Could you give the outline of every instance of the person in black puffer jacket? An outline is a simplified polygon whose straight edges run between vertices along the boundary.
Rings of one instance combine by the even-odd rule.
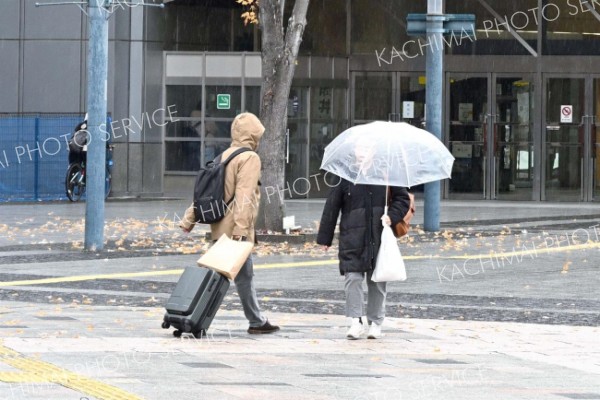
[[[346,316],[353,319],[347,334],[348,339],[358,339],[364,330],[362,321],[363,311],[363,294],[362,283],[366,273],[368,290],[367,321],[370,326],[368,337],[374,339],[381,336],[381,327],[385,314],[386,282],[372,282],[371,277],[375,266],[383,229],[382,221],[388,224],[395,224],[401,221],[409,210],[410,202],[407,189],[398,187],[390,187],[388,218],[384,216],[387,186],[355,185],[346,180],[342,179],[339,184],[331,189],[324,208],[316,242],[327,247],[331,246],[338,217],[341,210],[341,218],[339,232],[339,273],[345,277],[346,306]]]

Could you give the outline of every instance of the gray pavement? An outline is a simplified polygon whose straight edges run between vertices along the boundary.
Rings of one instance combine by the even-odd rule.
[[[106,249],[94,252],[82,252],[84,204],[0,204],[0,399],[156,399],[188,397],[207,399],[260,399],[274,396],[284,399],[482,399],[600,399],[600,264],[599,249],[600,211],[595,204],[442,201],[442,231],[435,234],[420,231],[422,205],[419,200],[414,231],[400,243],[410,279],[389,285],[385,339],[346,341],[343,282],[337,270],[335,246],[327,252],[312,243],[298,245],[263,243],[255,248],[256,283],[262,307],[272,322],[282,325],[282,332],[264,337],[248,336],[235,290],[229,292],[206,339],[176,338],[160,327],[164,304],[184,267],[190,266],[209,245],[204,239],[205,228],[184,236],[175,227],[189,200],[107,202]],[[286,202],[287,215],[294,215],[307,234],[315,231],[324,202],[320,200],[294,200]]]

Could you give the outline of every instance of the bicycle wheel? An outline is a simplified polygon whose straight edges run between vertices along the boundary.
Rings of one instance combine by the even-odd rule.
[[[82,166],[78,163],[74,163],[69,166],[67,171],[65,183],[66,187],[66,192],[67,196],[71,202],[75,202],[79,200],[83,194],[85,190],[85,182],[83,181],[82,170]]]

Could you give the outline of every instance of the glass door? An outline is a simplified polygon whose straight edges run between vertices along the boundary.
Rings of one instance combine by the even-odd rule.
[[[452,179],[448,180],[447,191],[447,197],[451,199],[480,199],[489,198],[489,186],[491,182],[487,174],[489,167],[488,155],[490,123],[492,116],[489,112],[488,106],[489,96],[489,79],[487,75],[482,76],[450,75],[448,81],[449,103],[447,117],[448,121],[447,134],[449,148],[455,158],[452,173]]]
[[[286,181],[286,187],[291,189],[285,193],[288,197],[295,198],[305,198],[310,190],[307,174],[309,154],[308,132],[308,103],[309,87],[292,87],[290,91],[287,110],[288,116],[288,121],[286,135],[286,146],[285,153],[286,167],[285,171]]]
[[[593,96],[592,100],[593,104],[593,110],[592,117],[589,122],[591,126],[591,154],[590,156],[591,160],[590,162],[592,174],[592,199],[595,201],[600,201],[600,162],[599,164],[600,156],[600,78],[593,78]]]
[[[533,200],[534,169],[533,124],[533,83],[531,77],[515,76],[510,77],[495,77],[494,96],[495,113],[489,117],[493,120],[494,144],[494,158],[492,166],[495,171],[492,178],[494,190],[490,198],[505,200]]]
[[[586,77],[550,77],[545,80],[545,114],[544,163],[544,183],[543,200],[554,201],[581,201],[585,200],[584,189],[584,147],[586,132],[586,124],[590,118],[586,117],[585,108]]]
[[[426,83],[426,79],[424,74],[403,74],[398,76],[397,80],[400,84],[399,91],[400,96],[399,101],[398,120],[402,121],[423,129],[425,128],[425,105]]]

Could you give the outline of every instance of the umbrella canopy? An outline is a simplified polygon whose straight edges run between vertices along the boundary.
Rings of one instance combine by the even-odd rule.
[[[328,171],[345,179],[355,184],[368,184],[410,187],[429,182],[450,178],[454,158],[443,143],[431,133],[402,122],[389,122],[378,121],[355,126],[344,131],[331,142],[325,149],[321,169]]]

